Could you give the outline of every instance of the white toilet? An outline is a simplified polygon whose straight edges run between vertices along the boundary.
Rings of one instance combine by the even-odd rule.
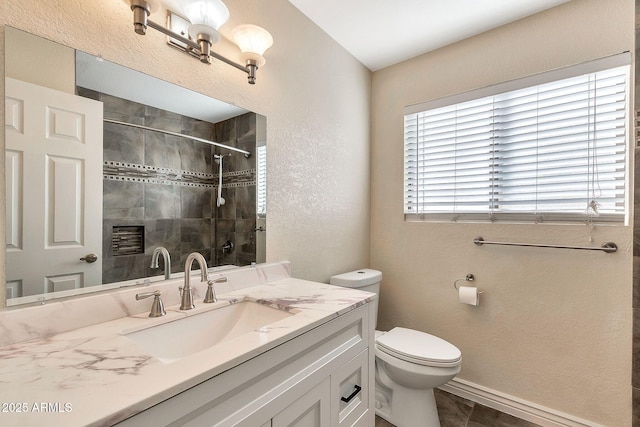
[[[458,348],[444,340],[426,333],[410,329],[396,327],[387,332],[376,331],[375,358],[375,379],[376,385],[375,400],[376,414],[398,427],[440,427],[433,389],[455,377],[461,368],[461,353]],[[359,289],[379,294],[382,272],[370,269],[363,269],[330,277],[330,284],[340,286]],[[378,300],[374,302],[377,317]]]

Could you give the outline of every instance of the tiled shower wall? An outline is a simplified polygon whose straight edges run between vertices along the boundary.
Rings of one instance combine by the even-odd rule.
[[[183,271],[185,260],[189,253],[196,251],[204,256],[209,266],[228,264],[245,265],[255,261],[255,201],[255,156],[246,160],[242,154],[234,153],[223,160],[223,196],[226,200],[225,205],[218,209],[215,201],[218,179],[218,167],[213,158],[214,153],[230,153],[208,144],[151,131],[105,122],[104,129],[103,241],[103,284],[161,274],[162,269],[150,269],[151,256],[155,248],[163,245],[170,253],[173,273]],[[104,118],[121,121],[212,140],[251,151],[255,151],[255,114],[250,113],[213,125],[209,123],[111,96],[79,88],[78,94],[104,102]],[[114,242],[114,227],[133,227],[142,232],[142,246],[139,253],[118,255]],[[223,252],[222,247],[228,240],[234,244],[234,250]]]
[[[217,265],[248,265],[256,261],[256,156],[257,131],[256,114],[249,113],[214,125],[214,140],[253,153],[249,158],[241,154],[231,154],[227,151],[215,148],[216,154],[226,154],[223,158],[223,177],[222,196],[225,200],[225,204],[217,208],[216,227],[213,256]],[[229,252],[222,249],[227,241],[233,242],[234,246],[233,252]],[[213,206],[217,207],[214,194]],[[215,164],[216,174],[219,166]]]

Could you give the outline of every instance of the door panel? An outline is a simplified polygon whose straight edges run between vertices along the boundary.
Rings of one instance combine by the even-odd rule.
[[[6,150],[5,174],[6,186],[6,250],[10,251],[22,249],[22,185],[23,168],[22,153],[8,150]]]
[[[83,230],[82,217],[82,206],[84,197],[82,186],[82,177],[84,173],[84,163],[82,159],[71,159],[54,156],[49,156],[47,163],[49,190],[46,195],[46,204],[49,213],[46,226],[49,231],[47,242],[47,247],[52,247],[58,245],[82,245]]]
[[[6,205],[7,225],[7,281],[22,285],[11,288],[12,298],[99,284],[102,282],[102,163],[103,107],[101,102],[46,88],[6,77],[6,133],[7,201]],[[97,254],[97,262],[89,263],[79,260],[90,253]]]

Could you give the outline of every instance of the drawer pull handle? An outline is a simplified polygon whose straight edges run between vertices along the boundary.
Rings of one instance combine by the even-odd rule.
[[[346,403],[348,403],[360,392],[362,388],[358,385],[354,385],[354,391],[347,397],[341,397],[341,400]]]

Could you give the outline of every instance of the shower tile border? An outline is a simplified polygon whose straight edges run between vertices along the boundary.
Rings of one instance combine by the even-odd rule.
[[[212,174],[145,165],[112,161],[103,161],[103,180],[109,180],[166,185],[173,185],[193,187],[217,188],[218,174]],[[252,186],[256,186],[256,168],[252,169],[223,173],[223,179],[227,179],[227,183],[223,183],[222,188],[232,188]]]

